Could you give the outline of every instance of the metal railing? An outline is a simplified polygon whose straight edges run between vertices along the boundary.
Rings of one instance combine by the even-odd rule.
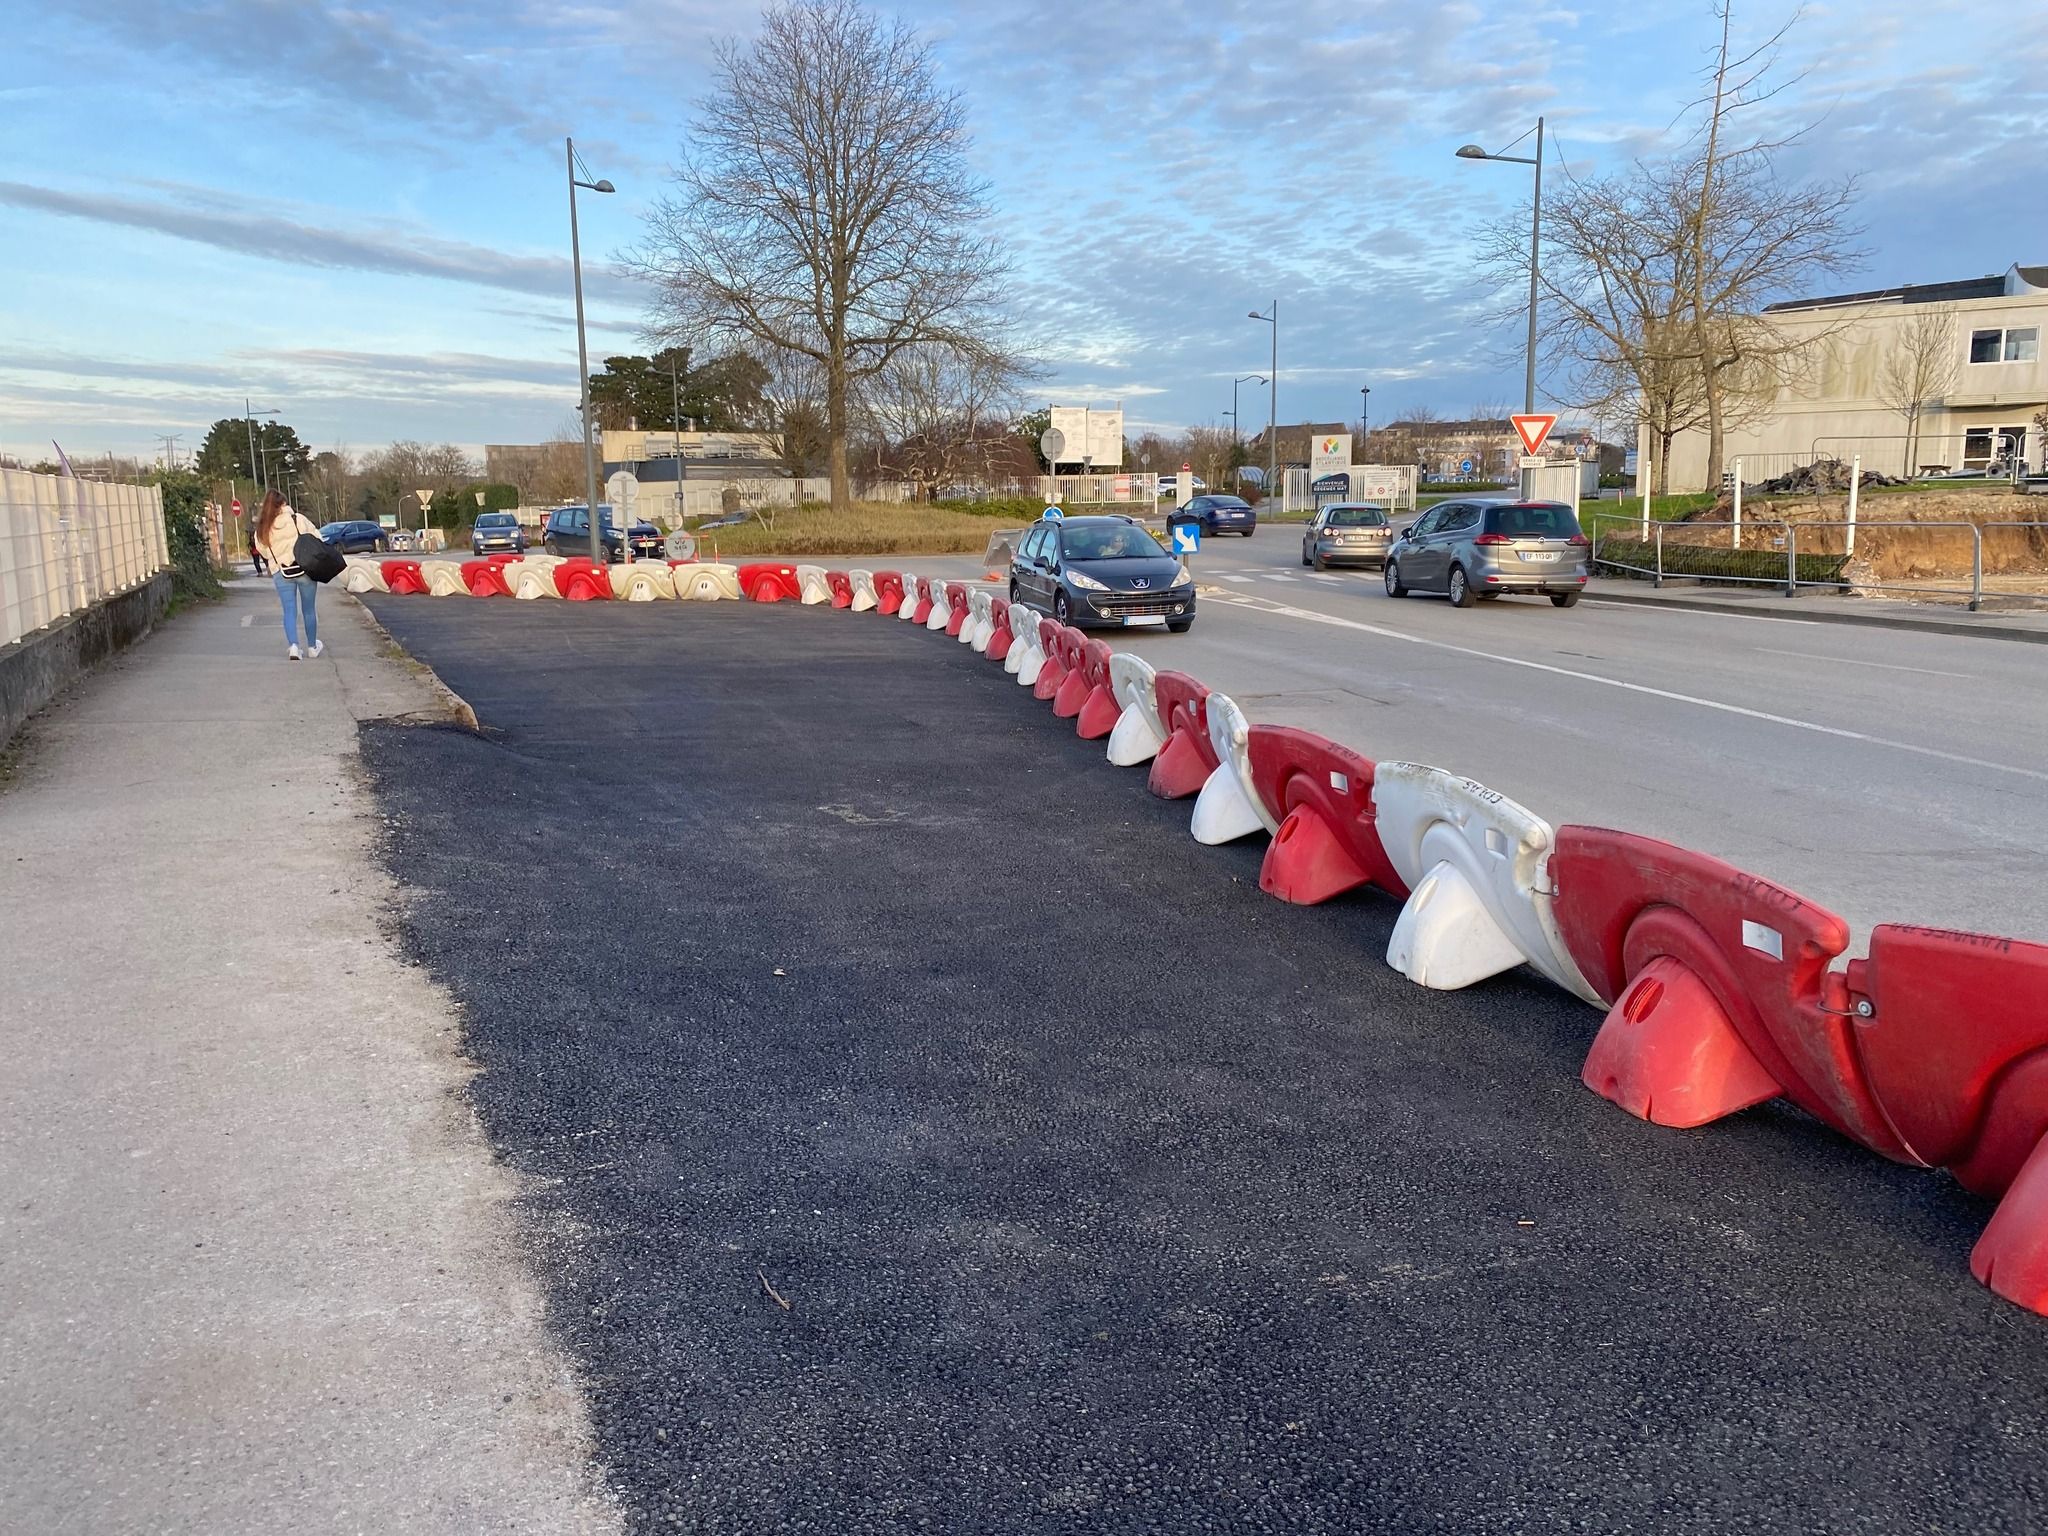
[[[143,581],[169,564],[161,495],[158,488],[0,469],[0,644],[6,644]]]
[[[1595,565],[1646,577],[1656,586],[1675,580],[1771,587],[1792,598],[1803,588],[1861,592],[1893,592],[1931,599],[1962,599],[1969,611],[1979,611],[1988,599],[2000,605],[2048,605],[2048,521],[1995,521],[1801,520],[1752,519],[1746,523],[1646,521],[1638,515],[1591,512],[1584,517]],[[1968,537],[1970,573],[1967,587],[1933,580],[1882,580],[1848,571],[1859,533],[1895,531],[1917,536],[1960,532]],[[2020,548],[2000,550],[2016,566],[1993,574],[1991,587],[1986,585],[1985,548],[1987,538]]]

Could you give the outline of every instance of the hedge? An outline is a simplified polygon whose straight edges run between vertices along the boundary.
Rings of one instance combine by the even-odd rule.
[[[1675,543],[1667,539],[1663,547],[1662,566],[1665,577],[1743,579],[1755,582],[1784,582],[1788,570],[1784,553],[1767,550],[1733,550]],[[1658,559],[1655,541],[1602,536],[1595,559],[1598,564],[1631,567],[1622,574],[1641,576],[1655,574]],[[1802,553],[1795,557],[1795,578],[1802,583],[1842,585],[1842,572],[1850,557],[1846,554]]]

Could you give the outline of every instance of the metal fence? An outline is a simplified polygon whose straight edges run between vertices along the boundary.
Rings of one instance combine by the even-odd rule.
[[[1801,588],[1896,594],[1932,600],[1960,600],[1973,612],[1985,606],[2048,606],[2048,521],[1906,521],[1883,519],[1828,520],[1656,521],[1624,513],[1590,512],[1584,517],[1595,565],[1648,578],[1658,587],[1670,579],[1768,587],[1795,597]],[[1969,575],[1881,580],[1869,569],[1850,571],[1860,535],[1868,552],[1872,534],[1923,553],[1929,565],[1967,552]],[[1987,574],[1987,543],[1994,568]]]
[[[169,564],[161,495],[157,488],[0,469],[0,644],[6,644],[145,580]]]

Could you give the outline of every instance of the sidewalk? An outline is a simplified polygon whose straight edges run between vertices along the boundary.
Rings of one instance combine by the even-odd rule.
[[[1595,576],[1585,590],[1589,599],[1637,605],[1921,631],[1927,633],[1967,635],[2048,644],[2048,606],[1968,611],[1961,603],[1939,604],[1887,598],[1863,598],[1807,593],[1787,599],[1780,588],[1707,586],[1674,579],[1659,588],[1648,581]]]
[[[397,893],[372,856],[378,823],[357,774],[357,720],[444,711],[431,685],[393,658],[354,599],[322,593],[324,659],[287,664],[270,585],[238,581],[224,604],[187,612],[30,723],[0,799],[0,1188],[1,1530],[42,1533],[611,1532],[618,1518],[594,1479],[582,1395],[542,1325],[542,1300],[519,1255],[512,1180],[494,1161],[460,1092],[467,1074],[453,1005],[397,952],[385,929]]]

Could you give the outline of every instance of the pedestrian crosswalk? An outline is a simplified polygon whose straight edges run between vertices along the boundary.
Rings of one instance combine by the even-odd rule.
[[[1373,583],[1375,573],[1369,571],[1340,574],[1327,572],[1290,572],[1267,568],[1251,568],[1232,570],[1203,569],[1198,572],[1198,580],[1223,582],[1241,586],[1263,581],[1291,584],[1303,581],[1345,586]]]

